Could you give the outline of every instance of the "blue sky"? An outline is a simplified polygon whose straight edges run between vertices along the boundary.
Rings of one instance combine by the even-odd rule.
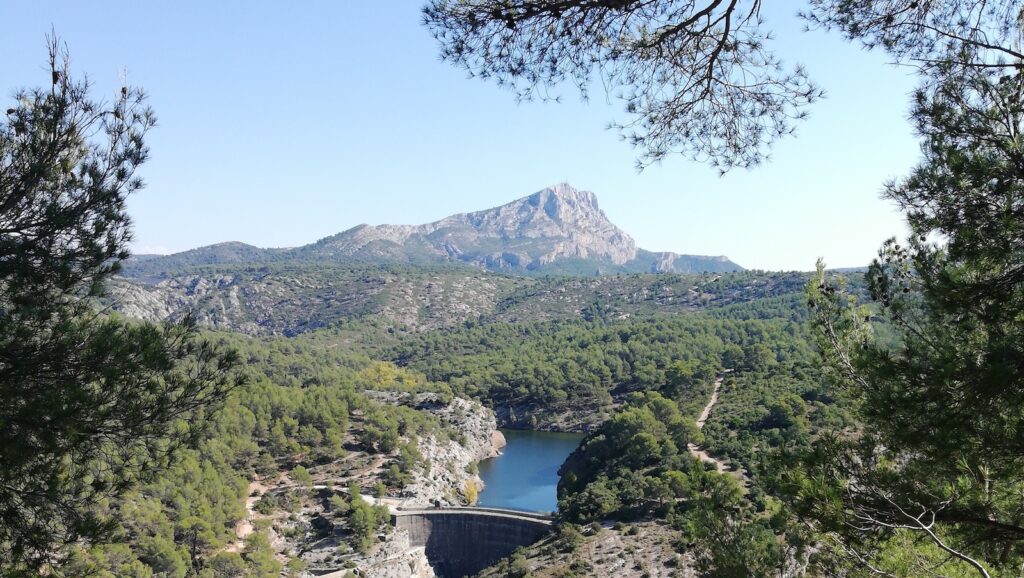
[[[920,155],[906,116],[914,78],[909,70],[892,67],[881,53],[868,53],[824,32],[802,33],[795,2],[766,3],[763,14],[776,34],[778,51],[787,62],[802,62],[827,93],[795,136],[778,143],[768,164],[719,177],[714,169],[676,156],[639,174],[633,165],[637,153],[604,126],[613,118],[623,119],[622,106],[598,93],[586,104],[569,88],[562,103],[516,103],[510,93],[438,61],[435,42],[420,24],[420,0],[320,2],[19,2],[1,0],[0,89],[8,100],[16,88],[46,83],[44,36],[52,26],[70,47],[74,70],[90,74],[98,93],[112,94],[124,69],[130,82],[146,89],[160,122],[149,138],[152,159],[142,170],[148,187],[130,200],[138,252],[169,252],[233,239],[261,246],[298,246],[362,223],[425,223],[451,214],[497,206],[563,180],[595,192],[608,217],[648,249],[728,256],[748,268],[808,270],[819,256],[836,267],[866,264],[886,237],[903,232],[902,218],[878,195],[884,180],[904,175]]]

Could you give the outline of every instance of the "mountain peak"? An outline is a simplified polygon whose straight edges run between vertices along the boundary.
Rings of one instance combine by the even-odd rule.
[[[596,195],[590,191],[578,190],[565,181],[545,188],[526,198],[529,202],[535,206],[540,206],[547,202],[558,202],[567,204],[570,206],[600,212]]]
[[[596,195],[590,191],[578,189],[574,187],[568,182],[563,182],[547,187],[534,195],[537,195],[547,191],[563,199],[567,200],[578,201],[593,204],[596,208],[597,200]]]
[[[538,225],[543,221],[550,221],[550,225],[558,227],[563,235],[571,231],[610,232],[626,235],[614,226],[600,209],[595,194],[589,191],[577,190],[567,183],[560,183],[553,186],[547,187],[527,197],[482,213],[493,212],[506,215],[516,214],[521,217],[531,215],[529,220]]]
[[[262,258],[370,262],[402,262],[416,264],[444,262],[460,262],[489,269],[578,271],[589,275],[602,272],[683,271],[718,271],[739,269],[732,262],[707,257],[648,252],[639,248],[633,238],[613,224],[599,207],[596,195],[562,182],[500,206],[475,212],[455,214],[435,222],[417,225],[360,225],[305,246],[289,250],[260,249],[239,244],[224,244],[181,254],[178,261],[217,263],[257,261]]]

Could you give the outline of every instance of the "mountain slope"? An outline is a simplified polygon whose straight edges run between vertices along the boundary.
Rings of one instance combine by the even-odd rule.
[[[620,266],[636,258],[637,248],[633,239],[610,222],[600,209],[593,193],[576,190],[565,184],[560,184],[505,205],[484,211],[454,215],[433,223],[416,226],[362,225],[300,249],[297,253],[307,257],[324,258],[350,257],[383,258],[405,255],[410,261],[422,256],[458,261],[488,268],[536,269],[563,259],[603,260]]]
[[[127,277],[148,278],[173,276],[192,266],[291,261],[330,263],[387,263],[422,264],[452,263],[514,273],[587,275],[630,272],[724,272],[743,269],[725,257],[683,255],[667,252],[651,252],[638,248],[633,238],[613,224],[599,207],[595,193],[577,190],[563,182],[505,205],[482,211],[453,215],[436,222],[420,225],[361,225],[296,249],[262,249],[241,243],[223,243],[163,257],[130,260],[123,271]]]
[[[466,268],[394,267],[367,265],[343,266],[299,264],[278,264],[255,267],[228,264],[207,267],[152,283],[141,283],[135,280],[119,279],[113,282],[107,304],[124,315],[156,322],[192,314],[202,326],[254,335],[293,335],[350,322],[372,321],[410,331],[420,331],[453,326],[492,312],[504,296],[520,289],[532,280]]]
[[[789,296],[799,299],[809,274],[743,272],[727,274],[643,274],[536,278],[508,275],[465,267],[295,264],[209,266],[147,284],[132,279],[116,279],[104,304],[125,315],[156,322],[192,314],[202,326],[254,335],[295,335],[327,327],[369,323],[398,333],[417,332],[456,327],[465,323],[492,322],[506,323],[585,319],[618,320],[661,313],[678,314],[707,309],[716,309],[751,300]]]

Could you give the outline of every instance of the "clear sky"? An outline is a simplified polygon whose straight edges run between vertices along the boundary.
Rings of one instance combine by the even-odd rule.
[[[52,26],[69,46],[75,70],[88,73],[101,93],[112,94],[120,71],[148,91],[160,122],[149,138],[152,159],[142,170],[148,186],[129,201],[138,252],[171,252],[233,239],[260,246],[298,246],[362,223],[425,223],[445,216],[500,205],[561,181],[595,192],[606,215],[647,249],[728,256],[747,268],[808,270],[820,255],[833,267],[866,265],[884,239],[904,230],[901,217],[878,195],[884,180],[906,174],[920,154],[906,117],[914,78],[908,70],[891,67],[882,53],[868,53],[830,33],[804,33],[795,15],[799,2],[766,2],[763,14],[776,34],[778,51],[787,62],[802,62],[827,93],[793,137],[778,144],[768,165],[718,176],[714,169],[677,156],[637,173],[634,150],[604,126],[622,115],[622,105],[597,94],[586,104],[570,89],[561,103],[515,103],[511,93],[438,61],[435,43],[420,21],[421,0],[286,2],[228,1],[112,2],[0,0],[0,90],[8,101],[16,88],[47,83],[44,36]]]

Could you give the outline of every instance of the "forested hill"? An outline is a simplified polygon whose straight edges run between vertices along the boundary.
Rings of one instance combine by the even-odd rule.
[[[706,403],[714,375],[723,368],[734,369],[705,428],[704,446],[747,472],[757,485],[765,478],[758,461],[796,427],[847,426],[848,416],[816,378],[817,359],[810,346],[803,292],[805,274],[747,272],[724,275],[627,275],[596,278],[533,279],[427,269],[355,268],[321,272],[341,303],[350,298],[353,315],[342,324],[290,337],[250,337],[226,333],[207,334],[239,351],[250,385],[235,392],[198,447],[185,453],[179,468],[111,503],[110,510],[121,519],[115,543],[77,552],[74,571],[96,566],[110,575],[278,576],[283,568],[294,575],[360,568],[361,575],[376,576],[372,562],[395,547],[385,511],[369,507],[357,494],[373,489],[378,495],[394,497],[426,487],[452,503],[472,502],[478,487],[472,483],[473,440],[491,440],[489,428],[467,436],[467,418],[487,417],[493,430],[495,417],[462,398],[472,398],[497,411],[499,423],[521,427],[598,430],[637,397],[673,400],[680,426]],[[415,333],[385,330],[373,307],[393,308],[394,299],[418,299],[409,288],[438,290],[438,312],[464,302],[468,283],[481,284],[495,281],[486,316]],[[599,513],[613,516],[650,505],[645,493],[636,499],[622,487],[646,488],[662,474],[648,468],[637,472],[640,481],[615,475],[585,486],[565,507],[573,513],[592,507],[591,495],[600,492]],[[248,272],[279,280],[288,273],[297,287],[312,283],[314,269]],[[266,302],[275,316],[297,314],[302,306]],[[755,484],[749,499],[762,510],[772,505]],[[363,295],[362,283],[381,288],[377,294]],[[678,451],[672,468],[686,468]],[[417,403],[426,394],[442,403]],[[648,558],[655,551],[644,545],[639,555]],[[304,312],[312,320],[322,312]]]
[[[737,375],[766,374],[759,386],[768,388],[740,404],[746,412],[759,404],[765,405],[778,394],[788,390],[791,376],[815,366],[816,360],[806,332],[806,310],[799,293],[790,293],[683,313],[664,313],[629,315],[609,314],[552,320],[491,323],[483,322],[410,335],[383,353],[386,358],[437,381],[449,384],[457,394],[480,399],[495,409],[501,424],[519,428],[553,430],[589,430],[601,424],[632,392],[661,391],[682,399],[688,413],[696,414],[710,392],[705,388],[722,368],[736,369]],[[734,391],[723,394],[723,403],[729,403]],[[680,379],[681,366],[689,377]]]
[[[258,335],[294,335],[326,327],[337,327],[345,323],[369,321],[393,332],[418,332],[455,326],[470,321],[499,321],[512,322],[565,319],[616,319],[639,315],[688,312],[801,292],[809,276],[802,273],[768,273],[752,271],[722,274],[623,274],[594,277],[555,277],[533,278],[500,274],[464,267],[437,267],[354,265],[321,266],[309,263],[267,263],[259,266],[235,265],[196,267],[153,284],[120,278],[111,292],[111,306],[126,315],[152,321],[178,319],[191,312],[203,326]]]
[[[453,264],[524,275],[585,275],[645,272],[672,272],[689,273],[737,271],[743,268],[723,256],[704,256],[650,251],[639,248],[631,237],[611,222],[599,207],[596,195],[561,183],[501,206],[476,212],[453,215],[436,222],[419,225],[360,225],[304,246],[288,249],[264,249],[237,242],[221,243],[166,256],[147,255],[127,261],[123,272],[128,277],[153,280],[176,276],[185,268],[205,265],[250,264],[276,262],[305,262],[319,265],[386,264],[426,265]]]

